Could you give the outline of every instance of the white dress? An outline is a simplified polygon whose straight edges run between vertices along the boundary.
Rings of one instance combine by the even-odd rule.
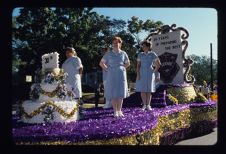
[[[71,57],[66,60],[65,61],[62,66],[62,67],[64,71],[64,72],[68,73],[68,75],[66,79],[66,83],[70,85],[72,89],[71,89],[74,93],[75,94],[75,98],[81,98],[82,96],[81,78],[81,77],[79,73],[79,69],[83,66],[79,57],[75,56],[74,56],[72,57]]]
[[[107,73],[104,69],[102,72],[103,74],[103,78],[104,92],[104,96],[106,101],[104,107],[102,108],[112,108],[112,106],[111,99],[107,98],[106,95],[105,86],[106,88],[106,79]]]

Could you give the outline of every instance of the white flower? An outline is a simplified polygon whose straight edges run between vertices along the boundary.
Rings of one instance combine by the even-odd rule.
[[[60,68],[55,68],[53,69],[53,73],[56,77],[57,76],[60,74]]]
[[[57,88],[58,84],[55,82],[51,84],[46,83],[42,83],[41,85],[41,89],[45,91],[46,92],[52,92]]]

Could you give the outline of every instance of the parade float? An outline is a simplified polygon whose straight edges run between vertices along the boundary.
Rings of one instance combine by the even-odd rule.
[[[202,94],[195,90],[194,85],[194,78],[189,71],[193,61],[189,58],[185,58],[185,52],[188,46],[187,39],[189,35],[186,29],[179,27],[177,29],[175,23],[171,26],[167,25],[163,26],[150,34],[146,39],[152,42],[152,47],[159,57],[162,65],[159,71],[161,75],[161,84],[153,96],[151,104],[154,110],[149,111],[142,111],[140,107],[138,95],[132,95],[124,100],[123,109],[124,117],[120,118],[113,117],[113,110],[98,108],[83,109],[83,118],[74,120],[67,123],[63,122],[58,122],[28,123],[24,120],[21,121],[21,115],[13,116],[13,127],[12,132],[14,141],[16,145],[172,145],[181,140],[198,135],[211,132],[217,125],[217,105],[216,101],[206,99]],[[26,114],[26,110],[22,112],[22,116]],[[42,110],[46,109],[43,106]]]

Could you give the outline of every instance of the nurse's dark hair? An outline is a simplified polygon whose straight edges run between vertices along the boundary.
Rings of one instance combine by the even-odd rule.
[[[141,41],[141,45],[145,45],[150,48],[151,48],[151,42],[146,40],[142,42]]]
[[[77,53],[73,47],[66,47],[65,51],[68,52],[66,51],[73,53],[76,57],[77,55]]]

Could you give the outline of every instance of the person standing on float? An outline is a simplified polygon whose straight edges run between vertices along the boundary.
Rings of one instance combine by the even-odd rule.
[[[105,104],[103,107],[104,109],[108,108],[112,108],[112,106],[111,99],[110,99],[106,97],[105,88],[106,82],[107,70],[106,72],[103,68],[102,72],[103,74],[103,82],[104,90]],[[108,52],[108,48],[105,48],[104,50],[104,54]]]
[[[156,82],[160,81],[160,73],[158,72],[158,68],[159,70],[161,64],[159,59],[155,52],[154,53],[151,49],[151,44],[149,41],[145,41],[141,43],[143,52],[141,52],[138,54],[137,61],[137,67],[136,72],[137,70],[136,82],[135,87],[136,85],[136,91],[141,93],[141,96],[143,104],[142,110],[148,109],[146,110],[152,110],[151,105],[150,107],[151,97],[152,97],[151,93],[155,92],[156,88]]]
[[[81,79],[83,70],[83,66],[81,61],[79,57],[78,57],[76,52],[74,48],[69,47],[67,48],[66,49],[66,55],[67,59],[65,61],[62,65],[62,68],[68,75],[66,79],[66,84],[69,84],[71,86],[72,90],[73,91],[75,95],[75,99],[80,99],[82,96],[82,92]]]
[[[127,81],[126,68],[130,67],[130,62],[128,56],[126,52],[121,50],[122,40],[120,37],[114,37],[112,41],[112,51],[105,53],[99,64],[101,66],[103,70],[107,71],[106,81],[105,90],[105,97],[111,99],[113,108],[114,110],[114,117],[122,117],[124,116],[121,110],[123,101],[123,97],[124,98],[128,97],[128,85]]]
[[[202,88],[201,86],[201,91],[206,98],[209,99],[210,95],[210,88],[208,86],[206,81],[204,79],[203,84]]]

